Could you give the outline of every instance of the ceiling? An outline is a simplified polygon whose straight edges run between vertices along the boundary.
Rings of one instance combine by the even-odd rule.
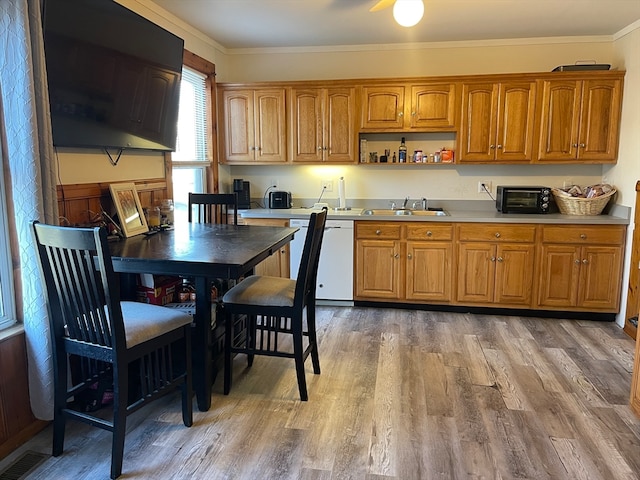
[[[154,3],[208,36],[226,49],[282,47],[318,47],[410,43],[493,40],[521,38],[613,35],[640,19],[640,0],[424,0],[425,8],[424,18],[416,26],[409,28],[400,27],[393,19],[391,7],[374,13],[368,11],[378,0],[150,0]]]

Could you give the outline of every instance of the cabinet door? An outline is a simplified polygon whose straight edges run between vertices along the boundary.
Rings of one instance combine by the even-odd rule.
[[[538,161],[566,161],[575,160],[577,156],[577,144],[580,116],[581,82],[568,80],[548,80],[543,82],[542,104],[538,154]]]
[[[410,123],[411,128],[429,129],[438,130],[453,130],[457,125],[457,110],[456,106],[457,94],[457,84],[431,84],[429,85],[412,85],[411,90]]]
[[[224,129],[224,135],[222,139],[223,147],[221,150],[224,156],[223,160],[227,162],[249,162],[255,160],[254,104],[253,99],[253,90],[224,90],[222,97],[222,114],[221,123]]]
[[[451,301],[452,244],[443,242],[407,242],[407,269],[406,298],[410,300],[437,301]]]
[[[531,244],[499,244],[496,250],[496,274],[494,302],[499,305],[517,305],[530,306],[532,299],[531,295],[534,267],[534,255],[535,247]]]
[[[379,299],[399,299],[401,294],[401,280],[403,272],[401,265],[400,242],[389,240],[357,240],[356,245],[356,296],[363,297],[373,297]]]
[[[289,244],[282,247],[255,267],[254,274],[261,275],[288,278],[290,277],[290,263]],[[246,225],[254,225],[273,226],[288,227],[289,223],[287,219],[272,219],[250,218],[246,218],[241,222]]]
[[[459,151],[459,162],[492,162],[495,157],[495,137],[497,118],[496,108],[498,95],[498,85],[491,83],[485,84],[464,84],[462,96],[462,113],[458,151]]]
[[[355,125],[356,106],[355,101],[355,88],[332,88],[327,90],[326,95],[326,106],[324,118],[324,159],[329,162],[355,163],[357,159],[357,135]]]
[[[578,282],[581,262],[580,257],[580,247],[569,245],[543,245],[541,249],[540,264],[540,270],[538,305],[544,307],[575,307],[577,303]]]
[[[255,108],[254,112],[255,116],[255,135],[256,151],[255,160],[264,163],[283,163],[287,161],[286,151],[285,130],[285,123],[286,119],[285,110],[285,89],[255,90]]]
[[[323,94],[321,89],[293,89],[291,93],[291,112],[292,158],[294,162],[322,162],[324,153],[323,132]]]
[[[396,130],[404,128],[404,113],[405,91],[404,85],[378,87],[376,86],[364,86],[362,89],[362,129],[375,129],[377,130],[384,129]]]
[[[582,106],[578,150],[578,159],[609,161],[615,161],[617,157],[621,98],[621,80],[587,80],[583,82],[582,95]]]
[[[622,273],[621,268],[622,251],[621,247],[601,246],[583,246],[580,252],[581,256],[580,286],[578,297],[578,306],[588,309],[609,309],[617,312],[619,305],[619,296]]]
[[[459,263],[458,268],[458,275],[457,298],[458,302],[485,303],[489,303],[493,301],[494,282],[495,274],[495,245],[483,243],[461,243],[459,246],[458,259]]]
[[[532,160],[534,122],[535,112],[536,86],[535,82],[514,82],[500,84],[497,117],[497,127],[495,143],[495,157],[496,161],[513,162],[528,162]]]

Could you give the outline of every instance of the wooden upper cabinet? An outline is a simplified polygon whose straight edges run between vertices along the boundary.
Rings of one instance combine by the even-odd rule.
[[[309,162],[316,163],[321,162],[354,163],[357,159],[356,109],[355,87],[337,87],[335,88],[291,88],[290,103],[291,110],[290,117],[291,146],[292,158],[294,162]]]
[[[440,84],[411,85],[410,89],[411,93],[411,100],[409,116],[409,127],[413,129],[444,130],[451,131],[455,129],[457,125],[458,98],[457,91],[457,85],[453,83],[444,83]]]
[[[536,83],[511,81],[500,83],[476,83],[462,84],[462,115],[458,143],[458,161],[474,163],[507,163],[530,162],[532,158],[536,97]]]
[[[362,86],[362,115],[361,126],[363,131],[454,131],[457,125],[458,97],[458,89],[456,83],[435,83],[377,86]]]
[[[220,146],[220,159],[222,163],[235,163],[239,164],[252,163],[283,163],[287,161],[285,135],[286,125],[285,102],[285,88],[274,88],[272,89],[231,89],[222,91],[222,105],[220,119],[222,131]]]
[[[622,79],[613,79],[599,78],[582,80],[546,80],[542,82],[542,107],[540,121],[540,132],[538,150],[538,162],[573,162],[578,161],[600,163],[615,162],[617,157],[622,90]]]
[[[366,86],[362,87],[362,117],[361,126],[363,130],[371,129],[374,130],[387,130],[396,131],[404,129],[404,117],[405,85],[389,85],[387,86]]]

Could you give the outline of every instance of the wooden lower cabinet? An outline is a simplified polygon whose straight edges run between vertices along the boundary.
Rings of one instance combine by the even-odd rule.
[[[355,254],[356,276],[355,299],[438,303],[451,301],[451,286],[453,254],[452,240],[453,230],[451,224],[405,223],[393,222],[356,222],[356,250]]]
[[[290,277],[290,262],[289,245],[287,244],[278,251],[274,253],[255,267],[255,274],[260,275],[274,276],[288,278]],[[259,218],[243,218],[240,223],[247,225],[255,225],[272,226],[289,227],[289,219]]]
[[[496,307],[514,307],[527,308],[531,306],[535,251],[535,239],[536,225],[475,224],[471,223],[457,225],[458,233],[457,257],[458,261],[457,302],[463,304],[489,304]]]
[[[555,225],[542,227],[542,239],[539,250],[538,260],[540,279],[537,302],[537,307],[547,309],[617,312],[619,308],[625,228],[624,226],[587,226]]]
[[[635,359],[633,369],[632,382],[630,400],[630,405],[632,410],[636,416],[640,417],[640,342],[636,338]]]

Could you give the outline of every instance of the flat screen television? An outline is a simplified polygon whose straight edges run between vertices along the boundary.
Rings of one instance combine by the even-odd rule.
[[[184,40],[112,0],[45,0],[43,14],[44,40],[54,145],[58,147],[137,149],[164,151],[175,151]]]

